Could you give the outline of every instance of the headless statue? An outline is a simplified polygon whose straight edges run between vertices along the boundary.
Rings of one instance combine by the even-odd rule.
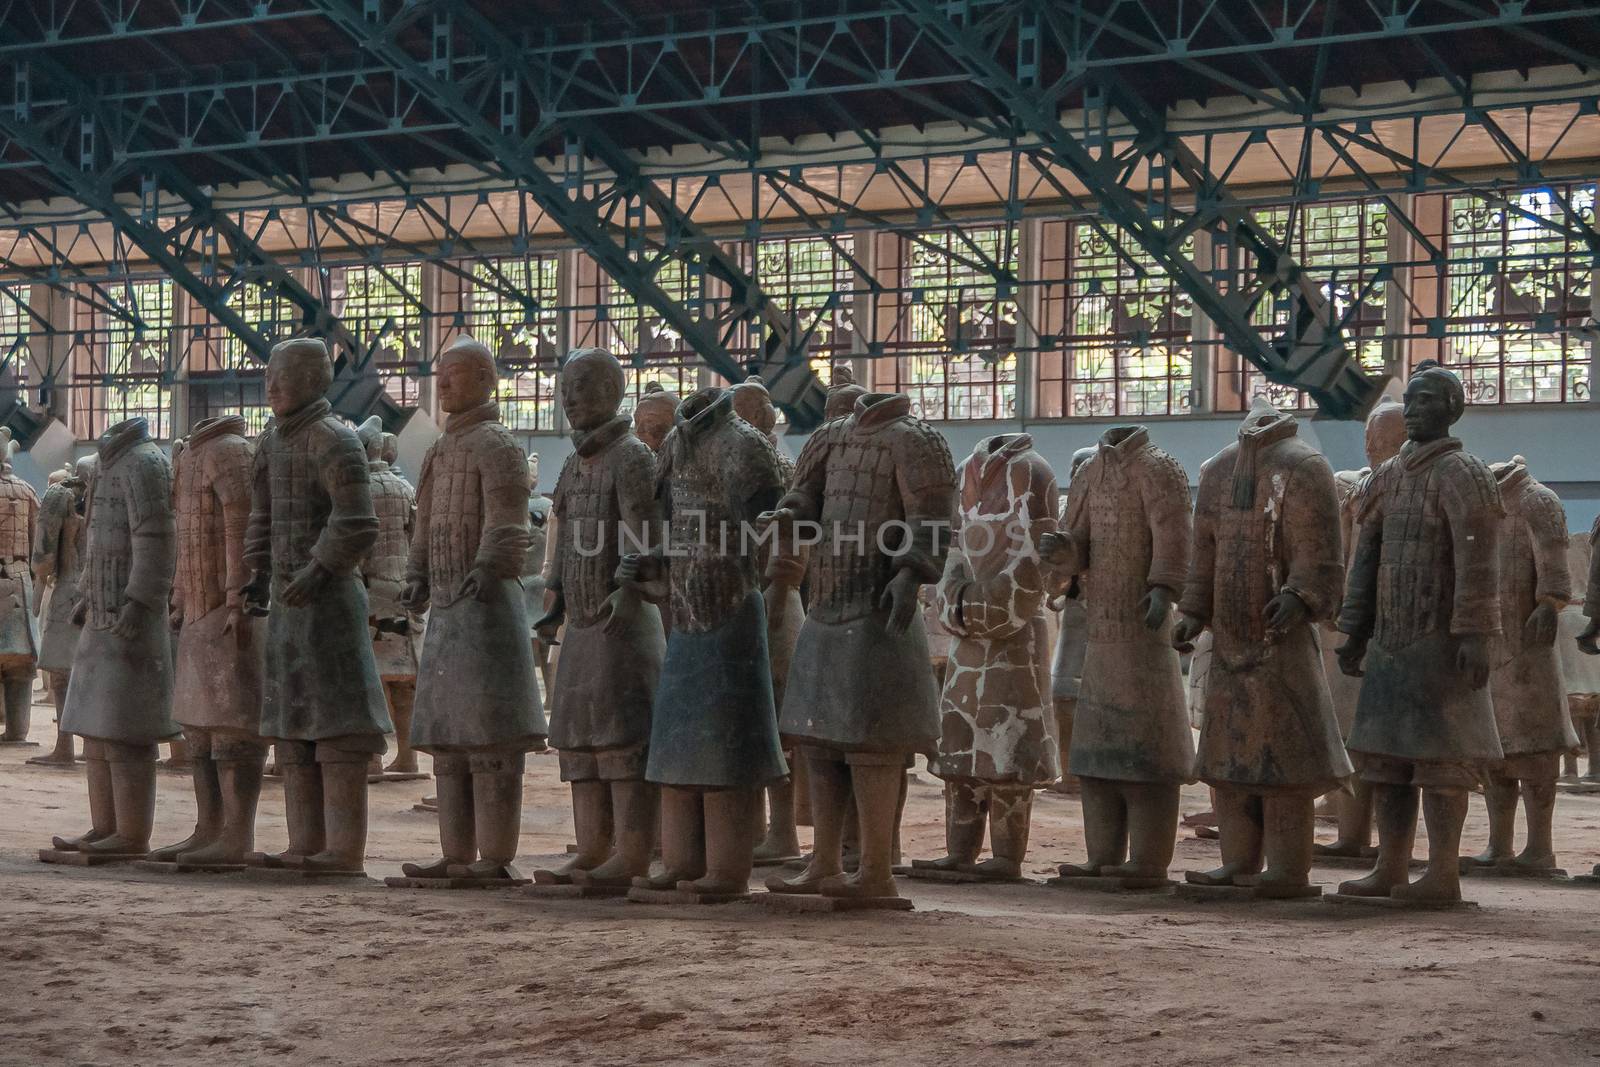
[[[1051,694],[1061,774],[1060,780],[1050,787],[1051,792],[1077,796],[1080,790],[1076,777],[1067,771],[1070,756],[1074,714],[1080,691],[1087,647],[1088,617],[1080,580],[1073,576],[1064,582],[1056,581],[1059,631],[1051,672]],[[1064,518],[1070,495],[1070,479],[1076,477],[1085,462],[1094,456],[1096,448],[1078,449],[1071,458],[1068,490],[1062,497],[1058,525]]]
[[[1556,644],[1571,719],[1587,756],[1587,764],[1582,780],[1577,778],[1576,754],[1568,754],[1562,785],[1570,788],[1575,785],[1586,790],[1600,783],[1600,657],[1586,656],[1575,640],[1585,627],[1585,581],[1590,569],[1591,549],[1590,536],[1583,532],[1569,533],[1568,570],[1573,586],[1572,597],[1562,610],[1558,622],[1558,638]]]
[[[83,511],[95,460],[90,455],[50,476],[50,483],[40,504],[34,537],[33,569],[39,598],[48,592],[48,607],[42,607],[36,599],[35,609],[42,617],[38,667],[45,673],[46,685],[56,710],[57,736],[53,752],[27,760],[31,764],[69,768],[75,765],[73,736],[60,726],[72,663],[82,629],[73,619],[80,593],[80,579],[87,556],[87,527]]]
[[[8,429],[0,426],[0,684],[2,688],[5,722],[0,744],[27,745],[31,722],[32,687],[37,668],[40,639],[38,623],[34,610],[33,543],[40,505],[32,487],[12,470],[12,458],[18,448]]]
[[[386,769],[377,757],[369,770],[409,777],[419,775],[418,762],[410,738],[418,668],[416,638],[422,627],[419,619],[402,601],[408,557],[411,551],[416,507],[416,491],[393,467],[384,450],[393,435],[383,432],[381,420],[373,415],[356,430],[367,459],[373,508],[378,520],[378,538],[360,567],[367,591],[374,656],[396,738],[396,756]]]

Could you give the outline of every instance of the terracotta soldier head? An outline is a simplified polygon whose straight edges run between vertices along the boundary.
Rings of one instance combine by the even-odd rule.
[[[1071,458],[1069,468],[1069,482],[1077,473],[1084,463],[1095,456],[1097,450],[1097,446],[1089,446],[1075,451]]]
[[[1403,413],[1408,439],[1421,444],[1447,436],[1450,427],[1463,416],[1465,403],[1464,388],[1456,375],[1430,359],[1421,363],[1412,375],[1404,393]]]
[[[50,472],[47,478],[47,485],[53,486],[67,479],[72,474],[72,470],[70,466],[66,466]]]
[[[1383,397],[1367,416],[1365,431],[1365,450],[1369,466],[1375,468],[1396,455],[1406,439],[1406,430],[1403,405],[1391,398]]]
[[[538,493],[539,481],[539,452],[530,452],[527,459],[530,478],[530,483],[531,489],[534,493]]]
[[[374,415],[367,419],[356,428],[357,436],[365,451],[369,462],[377,462],[382,460],[382,442],[383,434],[381,417]]]
[[[828,421],[847,416],[853,411],[857,399],[868,392],[864,387],[856,384],[853,373],[848,366],[839,366],[834,369],[832,382],[829,387],[825,404],[824,419]]]
[[[625,389],[624,371],[616,358],[604,349],[590,348],[574,351],[568,358],[561,371],[561,396],[564,413],[574,429],[579,431],[594,430],[616,416],[621,404]]]
[[[677,395],[666,390],[657,382],[649,382],[645,387],[643,394],[635,406],[634,417],[634,433],[655,452],[659,452],[667,434],[674,425],[679,399]]]
[[[470,336],[461,335],[439,357],[436,380],[436,387],[440,408],[450,414],[469,410],[490,401],[498,378],[493,356],[488,347]]]
[[[773,433],[777,420],[777,412],[763,380],[757,375],[752,375],[744,381],[732,387],[731,391],[735,413],[746,422],[769,435]]]
[[[266,385],[268,403],[276,417],[284,418],[325,394],[333,382],[333,366],[326,343],[320,338],[305,337],[283,341],[273,347],[268,363]]]
[[[384,432],[381,436],[381,442],[380,457],[383,462],[393,465],[398,460],[398,436],[392,433]]]

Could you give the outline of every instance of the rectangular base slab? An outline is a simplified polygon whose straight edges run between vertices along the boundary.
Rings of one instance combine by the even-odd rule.
[[[398,876],[387,877],[383,880],[386,887],[431,890],[489,889],[522,887],[531,884],[531,879],[453,877],[435,878],[418,878]]]
[[[139,870],[156,873],[169,874],[214,873],[233,873],[246,870],[247,864],[205,864],[183,863],[172,861],[158,861],[145,859],[134,861],[133,866]]]
[[[1478,902],[1464,900],[1454,901],[1433,901],[1411,900],[1392,897],[1360,896],[1337,893],[1323,895],[1322,899],[1330,904],[1398,910],[1432,910],[1441,911],[1478,909]]]
[[[623,887],[603,886],[582,886],[567,884],[533,884],[524,888],[523,892],[530,896],[554,899],[614,899],[627,896],[631,889]]]
[[[364,880],[370,880],[364,870],[331,871],[323,870],[309,870],[297,867],[269,866],[259,866],[252,863],[247,865],[245,873],[253,878],[258,877],[273,881]]]
[[[1023,884],[1028,880],[1021,877],[999,877],[987,876],[971,871],[918,867],[913,864],[906,872],[905,876],[917,880],[963,884]]]
[[[913,901],[904,897],[831,897],[818,894],[803,894],[766,892],[752,895],[751,899],[764,906],[775,910],[791,912],[838,912],[862,910],[892,910],[909,911],[914,909]]]
[[[0,740],[0,748],[12,748],[39,747],[40,743],[26,740]]]
[[[1175,894],[1180,899],[1209,902],[1230,901],[1293,900],[1314,899],[1323,895],[1323,888],[1318,885],[1292,887],[1256,886],[1213,886],[1184,882],[1176,885]]]
[[[1569,873],[1563,868],[1529,868],[1510,866],[1492,866],[1470,865],[1463,862],[1460,868],[1460,874],[1465,877],[1475,877],[1540,881],[1554,881],[1565,880]]]
[[[431,778],[431,775],[425,772],[393,772],[385,771],[378,774],[368,774],[368,784],[375,784],[424,780]]]
[[[38,854],[41,862],[60,865],[87,867],[138,861],[142,859],[144,854],[115,854],[89,853],[72,850],[41,849]]]
[[[1376,863],[1376,856],[1367,857],[1328,856],[1317,855],[1313,857],[1313,867],[1322,867],[1347,870],[1372,871]],[[1427,866],[1426,860],[1414,858],[1409,861],[1409,869],[1414,870],[1422,870]]]
[[[1594,873],[1571,876],[1561,884],[1589,887],[1594,888],[1600,888],[1600,868]]]
[[[636,903],[675,905],[713,905],[746,901],[752,898],[750,893],[728,894],[699,893],[689,891],[644,889],[635,887],[627,891],[626,900]]]
[[[767,867],[786,867],[790,864],[796,861],[803,861],[803,857],[797,856],[784,856],[786,857],[766,858],[756,858],[753,862],[753,866],[758,868]]]
[[[1110,876],[1086,876],[1082,877],[1052,877],[1045,882],[1049,887],[1112,893],[1126,892],[1133,893],[1161,893],[1177,884],[1171,879],[1133,878]]]
[[[437,815],[438,811],[437,805],[429,805],[420,802],[413,804],[412,811]]]
[[[1557,788],[1559,792],[1581,795],[1600,793],[1600,781],[1590,781],[1581,780],[1577,781],[1558,781]]]
[[[24,765],[66,771],[74,771],[80,769],[79,761],[75,760],[71,763],[59,762],[43,756],[29,758]]]

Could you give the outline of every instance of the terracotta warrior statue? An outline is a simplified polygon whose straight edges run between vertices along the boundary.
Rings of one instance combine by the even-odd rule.
[[[1571,595],[1571,580],[1567,567],[1567,528],[1565,512],[1558,495],[1531,476],[1521,456],[1492,465],[1504,513],[1498,530],[1500,635],[1493,645],[1489,689],[1504,760],[1485,767],[1484,793],[1489,817],[1489,848],[1467,861],[1470,865],[1508,867],[1533,873],[1554,871],[1556,865],[1551,831],[1561,756],[1575,749],[1579,741],[1570,721],[1556,644],[1559,614]],[[1514,824],[1519,793],[1526,814],[1528,839],[1521,853],[1513,853]]]
[[[811,606],[797,641],[780,722],[808,764],[815,846],[810,862],[794,879],[768,879],[769,891],[867,899],[898,898],[892,867],[892,847],[907,758],[917,751],[932,756],[938,734],[937,699],[917,597],[919,586],[940,579],[955,507],[955,473],[949,449],[939,432],[911,414],[910,398],[902,394],[864,394],[848,418],[827,423],[811,435],[797,463],[793,485],[776,510],[763,517],[784,538],[794,537],[796,522],[821,523],[821,541],[812,554]],[[853,876],[842,873],[842,823],[852,789],[858,814],[860,862]]]
[[[591,348],[572,352],[562,369],[561,398],[576,446],[560,473],[553,498],[555,556],[547,581],[552,606],[536,627],[548,641],[566,623],[551,702],[554,715],[549,741],[559,752],[561,780],[571,783],[577,853],[560,868],[533,872],[536,882],[624,888],[648,873],[657,822],[656,789],[644,780],[651,728],[651,712],[666,645],[659,608],[649,601],[614,619],[612,601],[623,554],[660,543],[662,534],[655,488],[655,455],[631,430],[631,417],[619,414],[626,380],[620,363],[607,351]]]
[[[1076,575],[1062,582],[1051,573],[1052,583],[1057,586],[1055,603],[1059,604],[1058,635],[1052,666],[1051,693],[1061,776],[1059,782],[1049,788],[1054,792],[1075,796],[1080,790],[1076,777],[1068,772],[1074,714],[1080,690],[1088,639],[1088,617],[1080,579]],[[1058,525],[1064,521],[1070,495],[1070,479],[1075,479],[1083,465],[1096,454],[1096,448],[1090,447],[1077,450],[1070,459],[1068,491],[1062,496]]]
[[[538,452],[532,452],[526,457],[531,489],[528,510],[530,543],[522,574],[522,585],[526,612],[530,625],[531,647],[545,692],[550,693],[553,680],[552,646],[541,638],[534,626],[542,616],[546,589],[544,574],[549,543],[551,500],[540,491]]]
[[[40,597],[48,590],[48,607],[44,609],[39,654],[39,667],[45,674],[47,687],[56,710],[57,738],[53,752],[30,759],[33,764],[64,767],[74,766],[74,744],[72,735],[60,727],[71,666],[82,628],[73,619],[80,593],[80,577],[87,554],[87,527],[84,517],[84,505],[95,462],[91,455],[50,476],[50,484],[40,504],[34,536],[33,570]]]
[[[1585,655],[1575,639],[1585,628],[1585,578],[1590,573],[1591,550],[1590,536],[1582,531],[1569,534],[1568,571],[1572,579],[1573,595],[1559,616],[1557,648],[1570,716],[1587,755],[1587,765],[1582,780],[1577,779],[1576,755],[1567,756],[1567,771],[1562,784],[1584,787],[1600,786],[1600,657]]]
[[[86,861],[141,858],[148,852],[155,805],[157,743],[179,735],[171,714],[173,678],[168,614],[176,547],[169,461],[149,435],[145,418],[134,418],[114,425],[99,438],[97,467],[87,501],[88,545],[77,618],[84,628],[77,648],[62,720],[64,731],[84,738],[92,829],[75,839],[54,838],[55,850],[82,853]]]
[[[1049,700],[1049,677],[1042,651],[1048,648],[1043,613],[1048,579],[1038,551],[1041,536],[1055,531],[1059,496],[1053,472],[1027,433],[985,438],[961,466],[956,530],[936,596],[942,624],[955,636],[940,702],[941,730],[934,772],[945,781],[947,855],[938,860],[913,862],[914,869],[960,872],[1003,881],[1020,878],[1028,844],[1034,790],[1060,776],[1059,755]],[[987,820],[993,858],[978,863]]]
[[[1171,643],[1171,608],[1186,577],[1190,553],[1191,515],[1187,477],[1177,462],[1152,444],[1144,426],[1110,428],[1072,482],[1062,531],[1042,539],[1044,556],[1069,576],[1080,575],[1088,616],[1088,646],[1073,727],[1068,771],[1081,779],[1088,861],[1060,867],[1061,878],[1110,877],[1132,887],[1165,883],[1176,843],[1180,786],[1191,779],[1194,753],[1178,656]]]
[[[1343,559],[1348,569],[1353,556],[1359,531],[1355,517],[1360,505],[1360,488],[1370,472],[1397,454],[1407,439],[1402,404],[1386,396],[1369,412],[1365,425],[1365,450],[1368,466],[1358,471],[1340,471],[1335,474],[1335,486],[1340,498],[1340,527]],[[1316,855],[1357,858],[1372,856],[1372,786],[1360,775],[1352,777],[1345,788],[1332,793],[1338,824],[1337,838],[1333,843],[1313,845]],[[1342,739],[1347,739],[1353,726],[1362,679],[1346,675],[1340,668],[1336,649],[1342,642],[1333,618],[1322,623],[1323,665]]]
[[[397,753],[388,768],[377,766],[377,772],[408,776],[418,775],[418,762],[409,737],[417,682],[416,638],[423,626],[402,601],[407,562],[412,546],[416,491],[385,459],[385,440],[393,436],[384,432],[380,418],[372,416],[356,430],[365,452],[369,471],[371,499],[378,522],[378,539],[360,568],[366,586],[374,656],[396,736]]]
[[[186,840],[152,851],[149,860],[190,865],[241,865],[253,849],[255,820],[267,745],[259,735],[263,684],[264,650],[261,622],[244,611],[242,590],[246,582],[244,543],[250,512],[254,458],[244,417],[231,414],[205,420],[194,427],[176,471],[174,495],[177,533],[176,575],[171,613],[180,624],[174,687],[174,718],[182,725],[190,760],[198,814],[194,831]]]
[[[660,455],[666,437],[674,426],[675,416],[680,399],[676,394],[666,390],[660,383],[654,381],[647,383],[633,413],[633,424],[635,435],[649,447],[652,453]]]
[[[1591,552],[1583,603],[1583,612],[1588,621],[1575,640],[1580,651],[1589,656],[1600,655],[1600,518],[1597,518],[1589,536],[1589,541]]]
[[[671,889],[717,897],[745,895],[752,866],[760,790],[788,776],[779,740],[767,643],[767,623],[752,536],[755,519],[778,503],[786,488],[783,468],[765,433],[735,415],[733,392],[713,387],[696,392],[683,402],[661,454],[658,482],[668,521],[667,543],[651,555],[631,554],[623,559],[611,620],[622,627],[643,597],[668,595],[673,619],[655,702],[646,779],[661,787],[663,873],[634,879],[636,888]]]
[[[766,577],[764,596],[766,637],[774,706],[781,708],[794,649],[805,614],[800,592],[805,566],[803,551],[791,547],[781,559],[774,558],[771,542],[763,541],[756,557],[757,573]],[[771,864],[798,858],[800,853],[796,822],[794,778],[786,777],[768,786],[765,792],[767,815],[765,836],[755,847],[756,862]],[[776,436],[777,412],[762,378],[753,375],[730,390],[734,413],[761,433],[776,454],[784,492],[793,480],[794,464],[783,454]],[[791,770],[795,756],[791,744],[783,750]]]
[[[37,619],[34,612],[32,563],[34,533],[40,505],[33,488],[13,471],[12,459],[18,447],[7,429],[0,426],[0,683],[3,687],[5,722],[0,744],[27,744],[31,723],[32,686],[36,671],[40,643]]]
[[[392,730],[372,650],[367,597],[358,568],[378,538],[367,457],[354,431],[333,415],[325,396],[334,370],[323,340],[299,337],[274,346],[267,367],[266,393],[276,421],[258,440],[245,561],[253,572],[243,600],[254,614],[268,613],[261,735],[273,741],[284,784],[289,843],[285,852],[262,858],[266,866],[294,868],[309,874],[357,875],[363,872],[367,824],[367,765],[372,755],[386,750],[384,735]]]
[[[1173,640],[1191,644],[1204,628],[1213,634],[1195,775],[1214,789],[1223,865],[1209,872],[1187,872],[1188,882],[1210,886],[1249,885],[1268,896],[1308,888],[1313,855],[1315,799],[1351,775],[1322,667],[1316,624],[1337,614],[1344,574],[1333,473],[1326,460],[1298,435],[1297,420],[1260,400],[1243,421],[1236,441],[1206,462],[1201,471],[1194,521],[1194,549]]]
[[[1493,474],[1448,432],[1464,411],[1464,391],[1457,376],[1429,360],[1411,375],[1403,398],[1408,440],[1398,455],[1375,469],[1363,489],[1356,519],[1361,526],[1338,628],[1349,637],[1338,652],[1345,673],[1365,677],[1347,746],[1362,776],[1372,784],[1379,845],[1375,869],[1366,877],[1341,884],[1340,894],[1433,902],[1459,901],[1459,842],[1472,787],[1482,763],[1503,759],[1488,687],[1493,641],[1500,631],[1498,533],[1502,510]],[[1417,817],[1419,789],[1429,843],[1428,867],[1417,883],[1407,883]]]
[[[494,394],[498,376],[490,349],[470,336],[461,336],[440,355],[435,388],[446,419],[443,435],[432,444],[423,463],[403,602],[414,614],[429,611],[419,674],[411,743],[434,757],[442,859],[427,865],[404,864],[407,877],[518,880],[513,863],[519,844],[525,752],[543,744],[547,729],[538,690],[520,579],[528,547],[529,474],[524,453],[500,418]]]

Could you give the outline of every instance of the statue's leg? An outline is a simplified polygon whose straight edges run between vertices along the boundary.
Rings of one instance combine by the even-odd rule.
[[[54,766],[71,766],[74,762],[74,741],[72,735],[60,729],[60,725],[70,676],[69,671],[46,671],[46,686],[55,708],[55,722],[57,726],[57,735],[52,753],[30,759],[29,763]]]
[[[1396,898],[1412,900],[1452,901],[1461,899],[1459,864],[1460,837],[1468,809],[1467,791],[1463,788],[1423,786],[1421,805],[1429,843],[1428,865],[1422,876],[1414,883],[1397,885],[1390,894]]]
[[[439,860],[426,864],[402,863],[402,873],[409,878],[448,878],[452,866],[463,868],[475,862],[479,854],[474,782],[467,753],[458,751],[435,751],[433,755],[434,776],[436,781],[439,836],[442,856]]]
[[[814,839],[813,853],[805,869],[792,879],[774,875],[766,881],[767,889],[776,892],[817,893],[820,882],[842,871],[842,829],[850,794],[850,772],[840,752],[800,745],[797,749],[797,759],[806,761]]]
[[[188,863],[240,864],[254,848],[254,829],[265,759],[265,744],[252,736],[222,739],[214,749],[221,796],[221,830],[211,845],[181,854],[180,861]]]
[[[1600,781],[1600,714],[1589,716],[1584,723],[1584,729],[1587,753],[1587,760],[1584,778],[1589,781]]]
[[[1234,885],[1240,876],[1254,876],[1260,872],[1263,858],[1264,805],[1260,796],[1232,786],[1220,785],[1214,789],[1214,809],[1218,819],[1219,843],[1222,865],[1206,872],[1188,871],[1185,876],[1187,881],[1199,885],[1222,886]]]
[[[1128,840],[1128,811],[1118,782],[1103,778],[1083,777],[1080,781],[1087,860],[1081,864],[1064,864],[1059,867],[1061,877],[1098,877],[1102,869],[1122,863],[1127,856]]]
[[[148,858],[160,862],[174,862],[183,853],[212,844],[220,836],[222,820],[222,796],[217,764],[212,757],[213,737],[209,731],[186,726],[186,746],[190,754],[191,774],[197,809],[197,820],[191,834],[183,840],[151,851]]]
[[[989,786],[988,793],[988,816],[992,857],[975,865],[974,869],[981,875],[999,880],[1008,880],[1021,877],[1030,834],[1034,790],[1028,786]]]
[[[534,879],[543,884],[570,884],[574,872],[591,870],[605,861],[612,852],[614,828],[610,783],[601,779],[598,754],[594,751],[577,751],[563,750],[558,753],[561,778],[569,783],[571,791],[574,832],[578,851],[564,863],[552,868],[534,870]]]
[[[1057,731],[1057,739],[1061,776],[1060,780],[1049,788],[1053,792],[1069,795],[1077,795],[1080,791],[1079,779],[1068,771],[1074,718],[1077,699],[1068,697],[1056,697],[1053,701],[1053,709]]]
[[[275,743],[276,760],[284,783],[285,811],[289,846],[282,852],[268,858],[268,866],[300,866],[307,857],[322,852],[326,846],[323,778],[315,758],[315,742],[277,739]]]
[[[976,863],[982,847],[985,829],[985,813],[983,801],[980,797],[981,786],[975,780],[966,778],[953,778],[945,781],[944,792],[946,819],[947,853],[937,860],[913,860],[913,867],[937,870],[955,870],[972,867]]]
[[[86,738],[84,744],[86,779],[91,821],[91,829],[75,838],[52,837],[53,848],[64,851],[78,851],[86,844],[112,836],[116,831],[116,809],[110,768],[105,749],[105,742],[96,739]]]
[[[156,786],[155,782],[157,746],[103,741],[104,749],[111,773],[111,787],[115,812],[115,832],[109,836],[82,845],[81,850],[86,853],[102,855],[143,856],[148,852],[154,814]]]
[[[659,793],[663,871],[653,878],[642,872],[633,876],[640,888],[663,889],[676,889],[679,883],[702,878],[706,873],[706,815],[702,791],[670,786],[660,786]]]
[[[472,793],[478,860],[469,864],[469,871],[477,878],[515,878],[518,874],[511,863],[519,852],[525,759],[524,753],[482,752],[470,756]]]
[[[795,813],[795,783],[792,775],[783,780],[767,787],[765,793],[769,813],[764,837],[755,848],[754,858],[759,861],[774,861],[800,855]],[[761,808],[757,805],[754,816],[759,819]]]
[[[1519,768],[1521,794],[1527,825],[1527,837],[1525,847],[1512,861],[1515,866],[1533,869],[1547,869],[1557,866],[1553,846],[1553,817],[1556,794],[1557,753],[1525,758],[1526,767]]]
[[[1314,798],[1308,794],[1282,793],[1261,798],[1263,837],[1266,868],[1255,884],[1264,887],[1302,887],[1310,884],[1315,828]]]
[[[1468,862],[1474,865],[1488,866],[1512,859],[1514,854],[1514,840],[1515,818],[1519,796],[1519,784],[1516,778],[1508,776],[1503,765],[1497,765],[1490,768],[1484,778],[1483,789],[1489,824],[1488,846],[1485,851],[1471,858]]]
[[[706,869],[704,877],[679,883],[678,888],[693,892],[719,894],[742,894],[749,892],[749,880],[753,865],[754,823],[750,813],[759,803],[760,791],[748,789],[707,790],[702,796]]]
[[[5,727],[0,739],[9,742],[23,742],[27,740],[31,726],[32,692],[35,670],[31,665],[24,668],[8,669],[3,678],[5,712]]]
[[[1327,845],[1313,844],[1314,854],[1345,857],[1362,857],[1370,854],[1372,827],[1372,785],[1358,777],[1350,782],[1351,789],[1347,792],[1341,791],[1337,797],[1338,821],[1338,834],[1335,841]]]
[[[1166,878],[1172,862],[1178,830],[1180,787],[1177,783],[1121,782],[1128,813],[1129,861],[1119,866],[1113,867],[1102,873],[1127,878]]]
[[[369,756],[383,744],[382,735],[362,736],[349,739],[340,738],[317,742],[316,747],[317,768],[321,773],[326,848],[303,861],[307,870],[333,872],[358,872],[364,870],[364,856],[368,827],[368,786],[367,763]]]
[[[395,728],[397,750],[395,758],[386,769],[389,773],[416,773],[418,769],[417,756],[410,743],[410,733],[416,686],[415,679],[400,679],[383,682]]]
[[[860,861],[855,874],[830,876],[818,887],[821,893],[832,896],[885,897],[898,895],[893,870],[893,853],[897,816],[906,781],[904,756],[899,754],[849,753],[848,768],[856,801],[859,823]]]
[[[1368,896],[1389,896],[1395,888],[1406,884],[1415,836],[1418,805],[1417,787],[1392,781],[1374,780],[1372,784],[1378,841],[1378,852],[1373,871],[1363,878],[1347,881],[1340,885],[1339,893],[1343,895]]]
[[[607,802],[614,831],[615,846],[612,854],[574,880],[582,883],[626,887],[632,885],[635,879],[648,877],[661,819],[660,787],[644,779],[646,752],[642,746],[601,752],[596,758],[607,789]],[[686,877],[697,877],[704,872],[701,866]]]

